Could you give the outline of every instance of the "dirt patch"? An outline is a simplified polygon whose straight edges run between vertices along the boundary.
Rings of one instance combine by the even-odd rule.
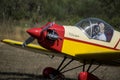
[[[42,74],[42,70],[46,67],[52,67],[57,68],[60,63],[62,59],[61,57],[55,57],[52,59],[45,55],[39,54],[41,53],[36,53],[24,50],[7,45],[3,43],[0,43],[0,55],[1,53],[0,58],[0,79],[8,79],[8,78],[12,80],[12,79],[23,80],[25,78],[31,79],[34,80],[39,80],[43,79],[44,80]],[[93,73],[94,74],[100,78],[100,79],[105,80],[119,80],[120,78],[120,67],[101,66],[100,68]],[[82,68],[78,68],[78,69],[65,73],[65,75],[68,79],[66,80],[72,80],[77,79],[78,74],[82,71]],[[76,61],[75,61],[69,65],[66,69],[70,69],[71,68],[79,65],[83,63],[80,63]],[[96,66],[95,64],[92,69]]]

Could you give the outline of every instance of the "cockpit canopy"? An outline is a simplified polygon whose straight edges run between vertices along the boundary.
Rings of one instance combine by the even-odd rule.
[[[89,18],[85,19],[77,23],[75,26],[79,27],[81,30],[82,28],[82,30],[88,37],[89,38],[93,39],[100,40],[108,42],[110,42],[113,35],[114,30],[113,30],[112,26],[107,23],[104,21],[100,19],[96,18]]]

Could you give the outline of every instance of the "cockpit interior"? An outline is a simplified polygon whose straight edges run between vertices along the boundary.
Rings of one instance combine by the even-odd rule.
[[[96,18],[89,18],[82,20],[76,24],[74,25],[80,28],[86,35],[88,38],[93,39],[99,40],[103,41],[110,42],[113,35],[114,31],[113,27],[104,21],[100,19]]]

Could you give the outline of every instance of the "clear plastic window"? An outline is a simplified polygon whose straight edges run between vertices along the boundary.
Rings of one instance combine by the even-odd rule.
[[[97,18],[87,18],[89,19],[85,19],[76,24],[77,27],[81,28],[88,37],[94,39],[103,41],[110,42],[113,35],[113,31],[114,31],[112,27],[113,26],[111,26],[102,20],[101,20]]]

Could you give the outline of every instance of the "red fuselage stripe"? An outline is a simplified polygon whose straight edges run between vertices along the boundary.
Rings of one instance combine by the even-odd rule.
[[[77,42],[82,42],[83,43],[92,45],[101,47],[110,49],[115,50],[120,50],[115,48],[117,47],[115,47],[114,48],[102,45],[89,42],[80,40],[70,38],[66,37],[63,39],[65,39]],[[117,42],[116,46],[118,45],[118,44]],[[119,43],[120,40],[118,41]]]
[[[116,49],[116,48],[120,42],[120,39],[119,39],[114,48]]]

